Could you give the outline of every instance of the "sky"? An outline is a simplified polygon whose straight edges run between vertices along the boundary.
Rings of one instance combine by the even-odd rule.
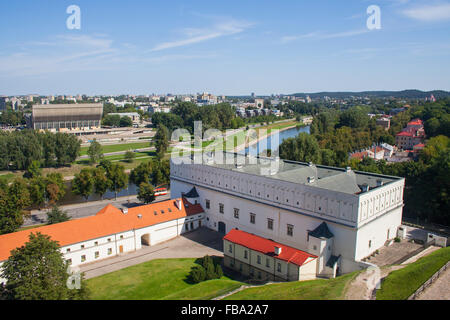
[[[0,95],[45,94],[77,94],[100,95],[133,94],[181,94],[208,92],[220,95],[251,95],[290,94],[300,92],[386,90],[418,89],[423,90],[450,90],[450,0],[269,0],[208,0],[163,1],[141,0],[17,0],[0,2]],[[68,29],[67,24],[73,13],[66,10],[73,4],[80,8],[80,29]],[[371,21],[372,11],[368,14],[368,8],[373,5],[380,7],[380,29],[368,29],[367,20]]]

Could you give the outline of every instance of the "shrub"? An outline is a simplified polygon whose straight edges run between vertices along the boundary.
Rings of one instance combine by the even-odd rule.
[[[206,280],[210,280],[218,278],[217,277],[215,271],[214,265],[211,261],[211,263],[209,263],[205,269],[206,269]]]
[[[401,239],[399,237],[395,237],[394,241],[398,243],[399,242],[401,242]]]
[[[206,280],[206,273],[204,268],[200,266],[196,266],[192,268],[190,275],[191,280],[195,283],[199,283],[205,280]]]
[[[218,264],[217,263],[215,272],[218,279],[222,278],[223,276],[223,271],[220,265]]]

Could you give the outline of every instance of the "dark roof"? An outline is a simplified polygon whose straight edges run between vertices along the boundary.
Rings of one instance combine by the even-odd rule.
[[[338,256],[331,255],[327,263],[326,264],[327,267],[333,268],[334,266],[338,261],[341,256],[340,255]]]
[[[195,187],[193,187],[189,192],[183,195],[184,197],[189,198],[198,198],[199,196],[199,195]]]
[[[326,238],[328,239],[334,237],[334,236],[330,231],[326,223],[324,222],[318,226],[315,230],[309,232],[309,235],[314,237],[317,238]]]

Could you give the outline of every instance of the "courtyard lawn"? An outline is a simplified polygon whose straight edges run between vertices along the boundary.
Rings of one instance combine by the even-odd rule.
[[[150,147],[150,143],[148,142],[138,142],[134,143],[123,144],[102,145],[102,151],[103,153],[107,153],[125,151],[138,149],[142,148],[146,148]],[[86,155],[87,155],[87,150],[90,148],[87,146],[85,147],[81,147],[80,154],[81,156]]]
[[[377,291],[376,296],[377,300],[405,300],[410,296],[425,282],[446,263],[450,260],[450,247],[446,247],[438,250],[426,256],[421,258],[405,267],[399,270],[394,271],[387,276],[381,283],[381,289]]]
[[[91,298],[97,300],[135,300],[182,299],[210,299],[239,287],[241,283],[225,277],[221,279],[207,281],[197,284],[191,284],[188,280],[188,275],[192,267],[196,265],[194,258],[187,258],[185,259],[160,259],[147,262],[87,280],[87,284],[92,293]]]
[[[298,282],[289,282],[277,284],[271,284],[263,286],[246,289],[229,296],[224,299],[227,300],[343,300],[345,295],[345,288],[356,276],[359,272],[358,271],[341,276],[334,279],[321,279]]]

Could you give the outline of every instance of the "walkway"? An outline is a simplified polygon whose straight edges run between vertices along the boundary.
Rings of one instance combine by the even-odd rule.
[[[420,294],[415,300],[450,300],[450,269],[447,269],[435,282],[431,284],[431,286],[425,289],[425,291]]]

